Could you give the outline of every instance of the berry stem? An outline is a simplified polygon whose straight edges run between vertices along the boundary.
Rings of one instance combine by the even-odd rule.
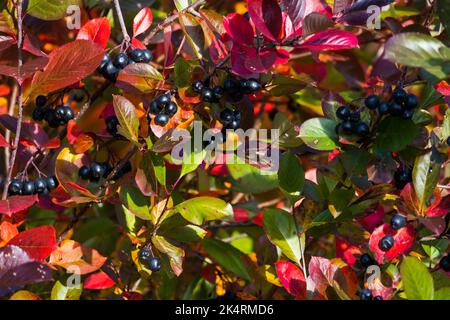
[[[7,177],[2,196],[3,201],[7,198],[9,183],[10,185],[13,170],[16,158],[21,133],[23,116],[23,93],[21,81],[18,81],[18,91],[17,89],[18,97],[17,99],[18,103],[18,116],[15,139],[11,156],[8,169]],[[17,17],[18,29],[17,33],[18,63],[18,78],[21,79],[23,60],[22,52],[23,42],[23,29],[22,31],[23,19],[22,14],[23,0],[17,0]]]

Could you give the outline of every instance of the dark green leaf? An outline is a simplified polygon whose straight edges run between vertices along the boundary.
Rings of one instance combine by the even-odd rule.
[[[305,179],[304,174],[303,168],[296,155],[288,151],[281,156],[279,169],[278,172],[278,178],[280,186],[282,189],[290,194],[298,196],[302,192]]]
[[[397,117],[388,117],[381,122],[378,127],[377,132],[375,143],[378,148],[390,151],[400,151],[413,142],[414,138],[418,135],[419,131],[417,125],[413,122],[409,120],[404,120]]]

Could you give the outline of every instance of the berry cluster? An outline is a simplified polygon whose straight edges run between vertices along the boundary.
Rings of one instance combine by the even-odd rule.
[[[215,86],[211,88],[205,84],[205,82],[198,80],[193,83],[192,90],[196,93],[201,95],[201,101],[211,103],[218,102],[221,100],[225,93],[234,101],[239,101],[243,98],[244,94],[253,94],[259,91],[262,87],[258,80],[254,79],[237,79],[233,77],[228,77],[224,82],[223,86]]]
[[[153,56],[149,50],[145,49],[140,49],[138,48],[131,51],[128,55],[122,52],[118,54],[112,59],[109,53],[105,54],[97,70],[106,79],[112,82],[116,82],[119,72],[131,63],[148,63],[152,60]]]
[[[66,125],[70,120],[74,119],[74,112],[69,106],[65,105],[59,105],[54,108],[46,107],[47,102],[47,98],[41,95],[36,98],[36,107],[33,111],[32,118],[36,121],[40,121],[45,120],[51,128],[55,128]]]
[[[406,226],[406,218],[400,214],[397,214],[391,219],[390,224],[392,229],[394,230],[398,230]],[[392,235],[386,235],[380,240],[378,245],[381,250],[386,252],[386,251],[390,250],[393,246],[395,241]]]
[[[45,179],[41,178],[38,178],[33,181],[22,181],[17,179],[13,179],[10,183],[8,187],[8,193],[10,196],[17,195],[33,195],[37,194],[40,195],[44,195],[48,194],[48,192],[54,189],[60,184],[55,176],[50,176]]]
[[[363,137],[368,135],[370,130],[368,125],[365,122],[361,121],[361,116],[359,111],[352,112],[349,106],[340,106],[336,111],[336,116],[343,121],[336,126],[336,130],[337,134],[343,133],[346,134],[354,134],[358,136]]]
[[[239,128],[240,128],[241,114],[242,113],[238,110],[233,110],[226,108],[220,114],[220,120],[223,125],[223,130],[231,129],[235,130]]]
[[[160,259],[156,257],[152,254],[151,250],[146,247],[145,247],[139,251],[139,258],[140,262],[150,269],[151,271],[156,272],[160,270],[161,268],[161,263]]]
[[[80,168],[78,173],[79,177],[85,180],[89,180],[91,182],[98,182],[102,177],[106,178],[112,170],[110,164],[106,162],[101,163],[95,162],[87,166],[83,166]]]
[[[178,111],[178,107],[176,103],[172,101],[170,94],[162,94],[152,101],[149,108],[149,114],[155,115],[154,121],[156,125],[162,126],[166,126],[169,121]],[[149,117],[149,123],[151,120]]]
[[[393,116],[400,117],[404,119],[411,119],[414,113],[414,109],[416,109],[419,103],[417,96],[413,94],[408,94],[405,90],[401,88],[394,89],[394,91],[390,102],[381,101],[377,95],[372,95],[368,96],[365,100],[365,105],[368,109],[373,110],[377,110],[380,115],[385,115],[389,114]]]
[[[380,296],[377,296],[373,297],[372,294],[371,290],[367,289],[363,289],[359,291],[359,296],[361,300],[382,300],[384,299]]]

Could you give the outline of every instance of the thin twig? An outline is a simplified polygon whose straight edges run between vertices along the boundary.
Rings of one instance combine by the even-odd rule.
[[[19,145],[20,138],[22,126],[23,114],[23,107],[22,84],[18,82],[18,117],[16,130],[16,134],[10,161],[7,175],[6,181],[3,192],[2,199],[5,200],[7,196],[9,184],[10,184],[13,170],[16,158]],[[23,61],[22,50],[23,44],[23,40],[22,21],[23,23],[22,10],[23,0],[17,0],[17,10],[18,32],[17,40],[18,56],[18,78],[21,79]]]
[[[180,13],[184,13],[195,9],[200,6],[206,2],[206,0],[197,0],[191,5],[182,10],[177,12],[171,16],[170,16],[165,19],[154,28],[152,29],[148,35],[144,38],[143,43],[146,45],[148,45],[153,37],[159,32],[163,30],[166,26],[170,25],[173,22],[178,18]]]
[[[14,84],[11,94],[9,106],[8,110],[8,114],[13,117],[15,105],[17,101],[18,85],[19,84],[15,83]],[[10,154],[11,156],[10,148],[5,148],[5,169],[7,170],[9,166],[10,160]],[[10,130],[5,130],[5,139],[9,144],[11,134]]]
[[[127,31],[123,16],[120,5],[119,0],[114,0],[114,2],[116,13],[118,17],[121,29],[124,39],[125,42],[129,42],[130,41],[130,37]]]

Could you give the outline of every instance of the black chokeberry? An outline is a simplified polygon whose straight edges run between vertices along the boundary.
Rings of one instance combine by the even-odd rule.
[[[82,178],[84,180],[88,180],[90,177],[90,168],[87,166],[82,166],[79,170],[78,174],[80,178]]]
[[[208,88],[204,88],[202,91],[201,96],[202,101],[205,102],[213,102],[214,100],[214,95],[212,90]]]
[[[34,182],[32,181],[25,181],[24,183],[23,181],[21,193],[23,195],[33,195],[35,193],[35,189]]]
[[[362,289],[361,291],[360,289],[359,296],[361,300],[372,300],[372,294],[371,290],[367,289]]]
[[[378,107],[378,111],[380,115],[384,115],[389,113],[390,108],[389,103],[385,102],[381,102]]]
[[[372,299],[375,300],[383,300],[383,297],[379,295],[377,296],[376,296]]]
[[[349,134],[353,132],[353,123],[347,120],[348,121],[343,121],[341,124],[341,128],[344,133]]]
[[[64,113],[63,115],[63,119],[67,122],[74,119],[75,115],[74,116],[74,111],[70,107],[66,105],[67,106],[63,106]]]
[[[160,95],[157,99],[157,103],[158,101],[159,106],[164,108],[171,100],[171,98],[170,96],[166,94],[164,94]]]
[[[135,62],[140,63],[138,62],[143,62],[144,58],[144,50],[139,48],[136,48],[129,53],[129,57]]]
[[[354,128],[354,133],[358,135],[359,136],[363,137],[369,134],[370,128],[369,130],[369,126],[365,123],[363,122],[359,122]]]
[[[103,74],[105,78],[112,82],[114,82],[116,81],[120,70],[110,61],[111,62],[108,62],[104,68],[104,70]]]
[[[161,262],[159,258],[155,257],[150,257],[152,258],[148,259],[148,266],[151,271],[156,272],[160,270],[161,268]]]
[[[36,107],[33,111],[33,112],[32,116],[33,120],[38,121],[42,121],[44,118],[45,113],[45,109],[42,107]]]
[[[41,178],[36,178],[34,182],[35,192],[39,194],[41,194],[46,193],[44,192],[49,189],[47,189],[47,184],[46,180],[45,180]]]
[[[46,109],[44,113],[44,117],[45,121],[49,124],[57,122],[58,119],[57,118],[56,113],[54,109]]]
[[[392,97],[392,98],[396,103],[401,104],[403,104],[404,103],[407,96],[407,92],[403,89],[402,88],[398,88],[393,92]]]
[[[22,191],[23,185],[22,181],[15,179],[13,179],[10,183],[8,187],[8,191],[10,195],[20,195]]]
[[[143,50],[143,55],[142,62],[147,63],[148,63],[152,60],[153,56],[150,50],[146,49]]]
[[[412,118],[414,114],[414,110],[403,110],[401,117],[406,120],[408,120],[412,119]]]
[[[204,88],[204,85],[202,81],[200,80],[195,81],[192,85],[192,90],[196,93],[200,94]]]
[[[389,110],[390,114],[394,116],[398,116],[402,115],[403,109],[401,104],[394,102],[393,102],[389,104]]]
[[[441,258],[441,259],[439,263],[440,268],[444,270],[446,272],[450,272],[450,256],[448,255],[444,256],[446,257]]]
[[[164,127],[162,126],[166,126],[169,121],[169,116],[163,113],[160,113],[154,118],[155,124]]]
[[[407,110],[411,110],[416,108],[418,106],[419,102],[417,96],[413,94],[408,94],[405,100],[404,105]]]
[[[220,118],[221,122],[226,123],[230,123],[234,118],[234,114],[233,110],[226,108],[228,109],[224,109],[220,114]]]
[[[150,105],[149,109],[149,113],[154,114],[152,115],[156,115],[158,114],[163,110],[164,106],[161,106],[158,102],[157,100],[153,100]]]
[[[103,173],[103,178],[107,178],[112,171],[112,169],[111,165],[107,162],[104,162],[100,164],[102,166],[104,174]]]
[[[240,121],[236,119],[232,121],[226,125],[227,130],[228,129],[232,129],[235,130],[239,128],[240,128]]]
[[[228,92],[229,93],[233,93],[239,90],[240,89],[239,82],[235,78],[229,77],[224,81],[223,85],[224,91]]]
[[[450,145],[450,135],[448,138],[447,136],[446,143],[449,147]]]
[[[365,253],[361,255],[359,260],[362,267],[367,268],[372,265],[374,265],[376,264],[370,255],[366,253]]]
[[[258,80],[252,78],[248,80],[247,81],[247,92],[251,93],[255,93],[261,90],[261,85],[258,81]]]
[[[250,81],[246,79],[241,79],[239,83],[240,83],[240,88],[242,91],[242,92],[246,93],[250,93]]]
[[[212,90],[213,95],[213,99],[216,101],[218,101],[223,97],[224,91],[222,87],[220,86],[215,86]]]
[[[336,111],[336,115],[339,119],[344,120],[348,120],[350,116],[351,113],[350,108],[349,108],[346,106],[340,106]]]
[[[402,228],[406,226],[406,219],[404,216],[397,214],[394,216],[393,216],[390,222],[392,229],[397,230]]]
[[[169,117],[173,117],[177,112],[178,111],[178,107],[175,102],[172,101],[168,103],[164,109],[164,113],[168,115]]]
[[[59,184],[59,182],[55,175],[47,177],[46,182],[47,188],[51,190],[55,189]]]
[[[393,247],[394,243],[394,238],[390,235],[385,235],[379,242],[379,248],[383,251],[387,251]]]
[[[103,57],[101,61],[99,67],[98,65],[97,71],[102,74],[105,72],[107,64],[111,62],[111,58],[109,54],[107,52]]]
[[[115,116],[109,116],[109,117],[105,119],[105,121],[107,132],[113,136],[115,136],[117,133],[117,127],[119,124],[118,118]]]
[[[139,261],[143,264],[146,264],[153,256],[152,252],[146,247],[145,247],[141,249],[138,254]]]
[[[95,162],[90,165],[90,173],[89,177],[91,181],[96,182],[100,180],[100,178],[102,178],[104,174],[104,167],[100,164],[96,162]]]
[[[352,122],[356,123],[360,121],[361,117],[359,112],[352,112],[349,117],[348,119]]]
[[[365,102],[364,100],[365,106],[369,109],[374,110],[378,108],[380,103],[380,100],[378,96],[376,95],[371,95],[367,97],[366,96]]]
[[[42,95],[38,95],[40,96],[37,96],[36,101],[36,106],[39,107],[44,107],[46,105],[47,101],[47,97]]]
[[[122,69],[126,67],[130,62],[130,60],[128,56],[124,53],[118,53],[114,59],[113,63],[117,68]]]

